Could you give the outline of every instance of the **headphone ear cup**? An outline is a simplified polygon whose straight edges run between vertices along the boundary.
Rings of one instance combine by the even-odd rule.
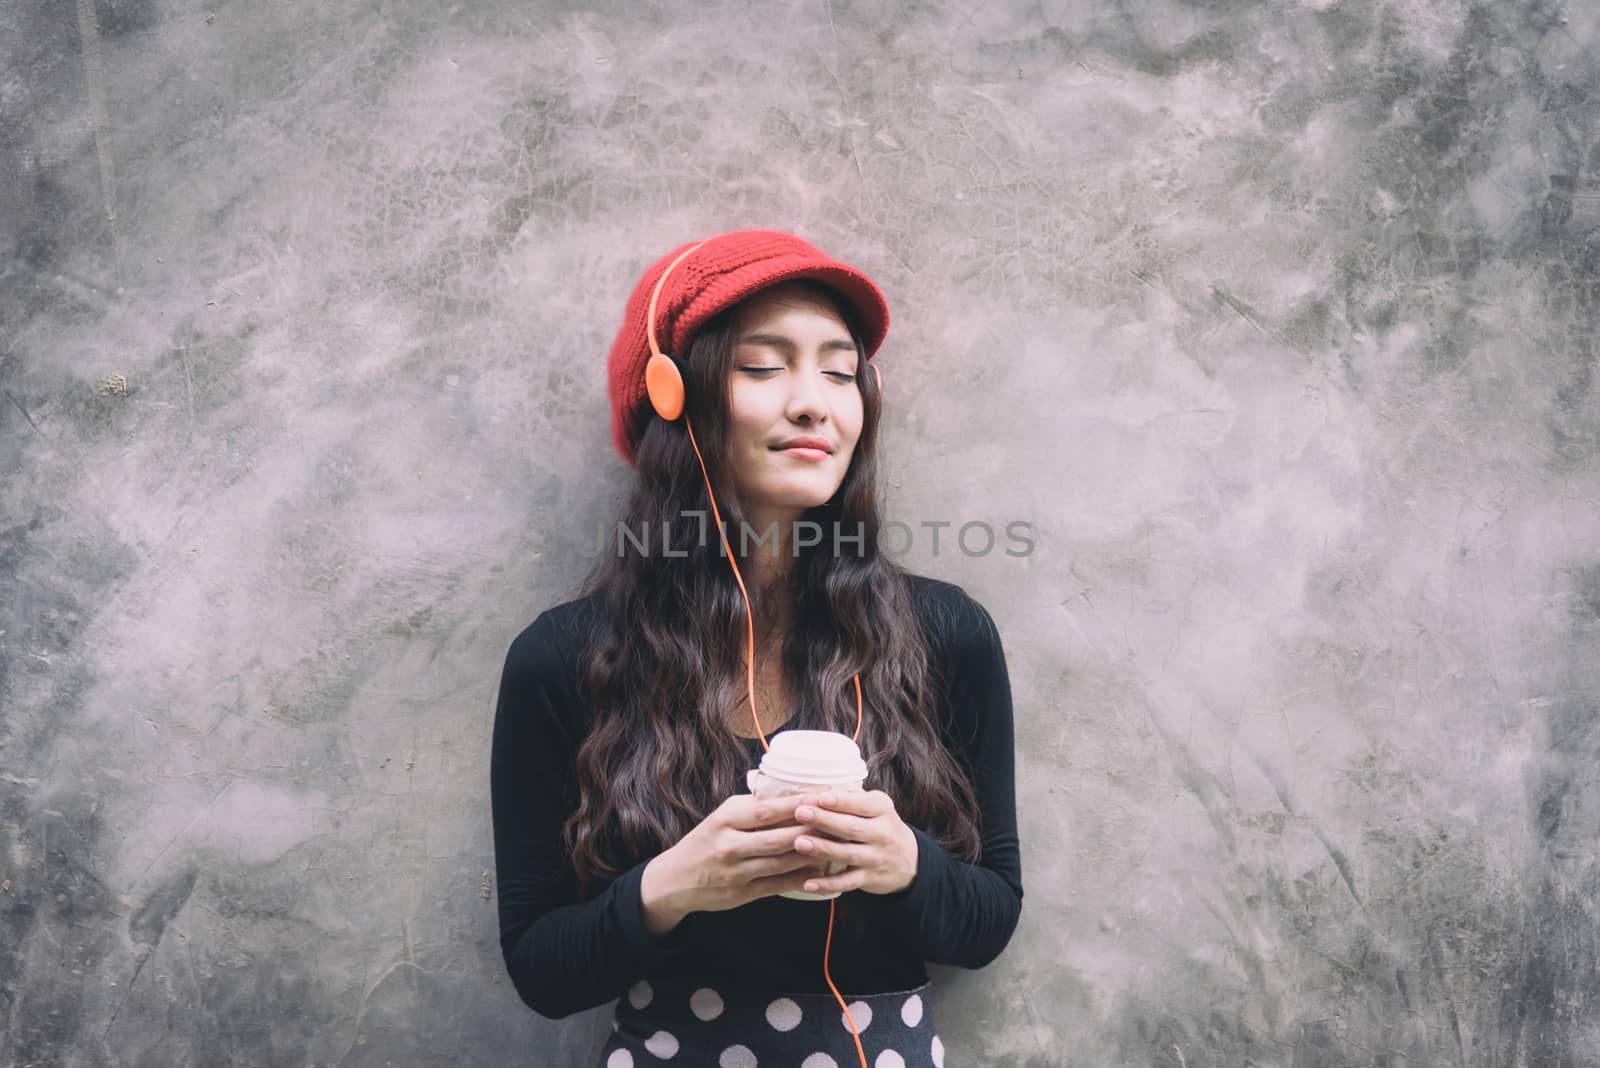
[[[685,387],[682,375],[676,362],[666,354],[659,352],[651,356],[646,367],[646,389],[648,397],[656,413],[668,421],[676,420],[682,413],[684,407]]]

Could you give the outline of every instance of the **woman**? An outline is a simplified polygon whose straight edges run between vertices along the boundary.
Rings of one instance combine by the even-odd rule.
[[[608,361],[614,444],[638,473],[617,541],[574,599],[547,609],[513,640],[504,665],[492,741],[491,784],[502,951],[517,994],[536,1012],[553,1019],[619,999],[600,1068],[679,1065],[901,1068],[944,1064],[925,963],[981,968],[1004,950],[1020,915],[1022,888],[1014,802],[1012,697],[999,634],[988,612],[958,586],[907,572],[879,553],[876,448],[882,393],[872,359],[888,329],[888,309],[871,279],[790,233],[743,229],[679,247],[650,266],[635,288]],[[854,736],[869,767],[865,792],[810,794],[757,803],[744,781],[775,731],[832,730]],[[777,896],[798,889],[840,894],[826,903]]]

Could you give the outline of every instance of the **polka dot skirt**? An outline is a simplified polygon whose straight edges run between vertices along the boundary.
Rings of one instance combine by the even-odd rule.
[[[652,1068],[656,1066],[692,1066],[696,1068],[859,1068],[860,1062],[849,1022],[831,992],[819,994],[780,994],[739,988],[724,982],[699,982],[674,978],[639,981],[617,1001],[611,1034],[594,1068]],[[870,1068],[944,1068],[944,1046],[934,1027],[930,982],[911,990],[867,995],[844,994]]]

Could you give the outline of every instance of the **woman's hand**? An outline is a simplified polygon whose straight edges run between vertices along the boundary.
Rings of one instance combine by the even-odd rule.
[[[879,895],[905,890],[916,877],[919,844],[909,826],[901,820],[889,795],[881,790],[809,793],[795,811],[795,818],[815,833],[796,837],[794,851],[822,862],[844,862],[850,867],[836,875],[815,877],[804,882],[803,891],[825,893],[858,889]],[[819,836],[827,834],[838,841]]]
[[[795,839],[808,831],[806,825],[793,822],[793,809],[806,799],[799,794],[761,801],[748,794],[733,794],[674,845],[647,864],[640,888],[647,929],[657,936],[671,930],[691,911],[725,911],[764,897],[797,889],[806,878],[825,871],[825,864],[792,848]]]

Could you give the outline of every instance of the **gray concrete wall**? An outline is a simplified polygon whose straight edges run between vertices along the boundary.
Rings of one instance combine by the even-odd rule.
[[[1021,930],[1002,960],[980,973],[936,969],[950,1065],[1486,1065],[1588,1063],[1600,1058],[1594,913],[1600,542],[1596,321],[1600,300],[1600,15],[1586,2],[1049,0],[1029,3],[178,4],[156,0],[0,5],[0,1063],[8,1065],[588,1065],[610,1018],[601,1010],[554,1024],[525,1011],[500,972],[485,762],[499,665],[511,635],[570,589],[626,477],[605,426],[604,354],[638,271],[677,242],[744,225],[794,229],[879,278],[895,317],[884,351],[893,515],[906,521],[1031,521],[1038,545],[1026,559],[915,546],[911,566],[967,585],[1001,623],[1015,685],[1026,900]]]

